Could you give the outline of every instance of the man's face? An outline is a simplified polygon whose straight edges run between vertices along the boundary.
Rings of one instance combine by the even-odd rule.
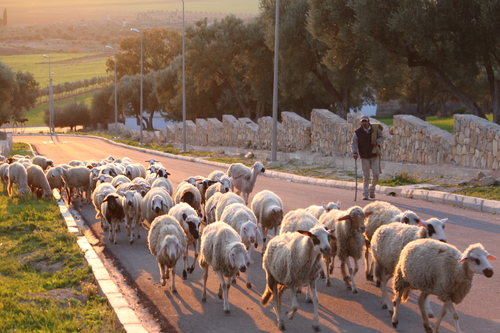
[[[362,120],[361,122],[361,126],[366,129],[368,129],[370,125],[369,121],[365,120]]]

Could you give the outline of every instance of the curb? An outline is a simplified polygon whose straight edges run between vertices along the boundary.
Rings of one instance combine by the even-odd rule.
[[[97,282],[100,293],[105,295],[109,303],[126,332],[133,333],[148,333],[134,311],[130,306],[102,262],[85,236],[80,230],[85,230],[84,226],[77,223],[57,190],[54,190],[53,193],[69,231],[77,237],[77,242],[86,260],[91,268]]]

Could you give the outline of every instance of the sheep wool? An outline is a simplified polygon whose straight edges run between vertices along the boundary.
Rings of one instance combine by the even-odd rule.
[[[229,166],[227,173],[228,176],[232,178],[231,183],[231,189],[233,192],[235,187],[238,195],[241,193],[244,200],[245,205],[247,205],[249,200],[249,195],[253,190],[258,175],[265,172],[265,166],[260,162],[255,162],[253,166],[249,168],[244,165],[240,163],[234,163]]]
[[[456,331],[460,332],[458,321],[458,315],[452,303],[459,304],[469,292],[471,288],[474,274],[481,274],[490,279],[493,275],[493,269],[488,261],[497,259],[488,253],[481,244],[471,244],[462,254],[452,245],[432,239],[418,239],[407,244],[402,251],[395,269],[394,280],[395,306],[392,321],[394,327],[398,326],[399,304],[407,300],[411,289],[421,290],[421,295],[419,299],[419,305],[426,332],[433,332],[438,330],[441,321],[448,310],[452,313],[455,325]],[[424,304],[429,294],[436,295],[443,303],[443,309],[433,329],[430,325]]]
[[[52,192],[48,181],[45,174],[42,169],[39,165],[33,164],[26,169],[27,173],[27,181],[30,188],[33,194],[34,195],[38,189],[43,190],[43,197],[46,199],[50,199],[52,196]]]
[[[14,162],[9,165],[8,170],[8,176],[9,174],[7,190],[9,196],[13,197],[13,188],[15,184],[17,184],[19,196],[23,197],[31,191],[28,186],[27,177],[27,172],[25,167],[21,163],[17,162]]]
[[[274,233],[276,236],[279,226],[280,228],[283,218],[283,204],[281,199],[273,192],[266,189],[255,194],[253,198],[250,206],[256,217],[262,229],[263,245],[263,253],[265,252],[267,236],[269,230],[274,229]]]

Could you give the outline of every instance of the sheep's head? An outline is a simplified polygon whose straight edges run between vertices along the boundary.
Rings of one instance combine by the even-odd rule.
[[[343,220],[348,221],[351,223],[351,227],[355,230],[362,233],[365,232],[366,228],[364,222],[365,218],[372,214],[373,213],[372,211],[364,212],[363,211],[360,206],[355,206],[350,208],[347,212],[347,214],[337,219],[339,220]]]
[[[251,261],[250,256],[249,256],[247,251],[242,243],[234,243],[229,252],[229,262],[231,267],[240,271],[244,273],[251,263]]]
[[[189,216],[185,213],[183,213],[182,218],[187,224],[189,228],[189,232],[193,237],[194,239],[198,239],[200,235],[199,234],[199,225],[201,220],[198,216],[194,216],[194,215]]]
[[[161,242],[160,249],[158,252],[157,257],[161,256],[166,262],[166,266],[170,268],[174,267],[175,263],[176,263],[178,258],[185,252],[185,248],[181,245],[176,237],[172,235],[167,235]]]
[[[259,173],[263,173],[265,172],[265,168],[264,165],[260,162],[255,162],[253,166],[251,168],[255,170],[255,171]]]
[[[447,222],[448,218],[443,218],[445,219],[440,220],[436,218],[432,218],[427,221],[421,220],[417,223],[421,226],[423,226],[427,229],[428,233],[428,237],[434,239],[444,242],[446,242],[446,236],[444,231],[445,227],[445,222]]]
[[[400,222],[405,224],[414,225],[420,225],[421,220],[420,220],[415,212],[408,210],[404,212],[403,212],[401,216]]]
[[[324,208],[326,212],[328,212],[335,209],[335,210],[339,210],[340,208],[340,201],[336,202],[330,202],[327,204],[323,202],[322,204],[323,210]]]
[[[256,249],[258,246],[258,236],[261,237],[260,231],[257,225],[251,221],[250,220],[242,224],[240,231],[240,235],[242,238],[243,243],[247,244],[247,243],[251,244],[255,244],[254,245]]]
[[[332,231],[326,229],[323,225],[318,225],[308,231],[304,230],[298,230],[299,233],[310,238],[313,243],[314,247],[318,247],[319,251],[324,255],[328,255],[331,253],[332,249],[330,245],[329,236]]]
[[[489,278],[493,277],[493,270],[489,261],[492,260],[497,260],[494,256],[489,254],[480,243],[476,243],[469,246],[463,255],[459,262],[467,262],[470,268],[474,273],[478,274],[482,274]]]

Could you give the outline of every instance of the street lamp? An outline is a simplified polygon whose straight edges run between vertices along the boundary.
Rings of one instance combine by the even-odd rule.
[[[52,75],[51,68],[50,57],[47,55],[43,55],[43,57],[48,59],[49,61],[48,73],[49,77],[49,132],[52,133],[54,132],[54,111],[53,90]]]
[[[272,139],[271,160],[276,163],[277,159],[277,120],[278,98],[278,74],[279,40],[279,13],[280,1],[276,0],[275,25],[275,37],[274,60],[274,66],[273,89],[273,108],[272,112],[273,116],[272,129]]]
[[[183,151],[187,151],[186,148],[186,110],[185,77],[185,33],[184,4],[184,0],[182,0],[182,14],[183,12],[182,21],[182,103],[183,111],[182,109],[183,121]]]
[[[130,30],[139,34],[140,34],[140,68],[140,118],[140,145],[143,145],[143,114],[143,41],[142,32],[137,29],[133,28]]]
[[[118,128],[117,103],[117,62],[116,51],[114,54],[114,96],[115,116],[115,139],[119,138],[118,137]],[[111,50],[114,50],[114,48],[110,46],[107,46],[105,47]]]

